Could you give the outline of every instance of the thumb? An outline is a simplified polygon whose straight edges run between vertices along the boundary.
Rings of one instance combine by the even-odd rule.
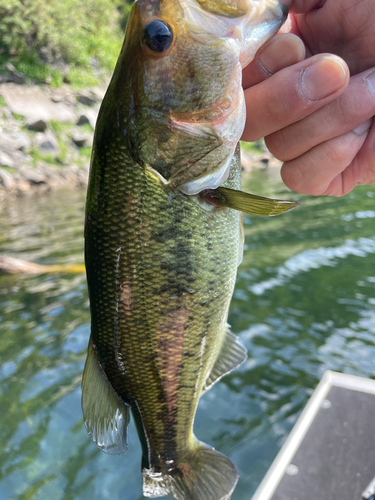
[[[339,57],[328,54],[321,54],[281,70],[266,80],[245,90],[245,98],[247,114],[246,123],[242,138],[245,141],[255,141],[300,120],[336,98],[344,91],[349,82],[349,70],[345,62]]]

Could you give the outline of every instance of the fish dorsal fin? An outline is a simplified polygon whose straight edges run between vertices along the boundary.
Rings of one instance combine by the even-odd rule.
[[[272,199],[263,197],[240,191],[222,187],[220,187],[214,190],[207,190],[204,196],[206,201],[212,205],[231,208],[251,215],[274,216],[279,215],[301,204],[301,202],[296,202]]]
[[[130,417],[130,409],[116,394],[105,374],[99,362],[96,350],[90,337],[87,357],[82,380],[82,405],[84,422],[88,433],[93,441],[100,449],[109,454],[119,454],[124,453],[127,449],[127,429]]]
[[[228,325],[220,352],[212,369],[202,388],[202,393],[206,392],[209,389],[219,380],[225,375],[227,374],[244,362],[247,358],[247,350],[241,343],[236,335],[231,332]]]

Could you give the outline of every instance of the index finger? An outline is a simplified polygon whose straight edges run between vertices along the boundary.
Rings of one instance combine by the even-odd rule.
[[[343,60],[336,56],[328,54],[316,55],[300,63],[280,71],[265,81],[245,90],[245,97],[247,112],[246,122],[242,140],[249,141],[255,141],[300,120],[338,97],[346,88],[349,82],[349,69]]]
[[[291,66],[303,60],[305,56],[305,48],[303,42],[295,34],[284,33],[275,36],[264,46],[257,52],[253,60],[248,66],[244,68],[242,78],[242,84],[244,89],[251,87],[263,81],[284,68]]]

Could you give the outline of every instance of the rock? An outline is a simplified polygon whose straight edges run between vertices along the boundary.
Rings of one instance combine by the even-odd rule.
[[[63,122],[69,122],[74,123],[76,120],[76,114],[73,108],[61,102],[56,103],[52,101],[50,97],[41,87],[35,86],[19,86],[11,83],[1,84],[0,93],[4,98],[11,111],[25,117],[28,122],[34,122],[38,120],[44,120],[47,122],[53,119]]]
[[[73,131],[72,136],[72,141],[77,147],[81,148],[89,146],[92,142],[92,139],[89,134],[80,132],[81,131]]]
[[[106,86],[101,87],[99,86],[95,86],[97,87],[92,87],[90,90],[91,94],[93,94],[97,99],[97,101],[102,101],[106,92]]]
[[[44,140],[39,144],[39,149],[41,150],[42,154],[52,154],[57,155],[59,150],[58,149],[55,145],[54,142],[48,138]]]
[[[8,124],[9,123],[14,122],[15,120],[13,117],[12,113],[8,107],[5,106],[1,108],[0,109],[2,116],[3,119],[8,121],[7,126]]]
[[[6,66],[6,68],[9,72],[13,72],[17,70],[16,69],[12,63],[11,62],[7,62],[5,66]]]
[[[0,148],[4,151],[10,155],[12,155],[14,151],[20,150],[21,151],[25,151],[29,149],[31,145],[31,141],[28,135],[24,133],[16,131],[11,131],[8,133],[2,131],[0,135]]]
[[[4,255],[0,255],[0,274],[37,274],[46,272],[48,270],[48,266],[39,265],[35,263],[30,262]]]
[[[78,94],[77,99],[80,103],[86,106],[94,106],[98,99],[92,94],[90,95],[86,93],[85,94],[81,93],[83,94]]]
[[[34,131],[43,132],[47,129],[47,125],[46,121],[42,119],[39,119],[35,121],[29,121],[26,125],[28,129]]]
[[[13,167],[15,166],[14,161],[11,157],[11,156],[6,153],[5,152],[0,150],[0,165],[9,167]]]
[[[53,134],[52,132],[47,130],[47,132],[43,134],[38,134],[37,138],[36,139],[37,146],[38,146],[42,154],[48,154],[56,156],[59,152],[59,148],[58,143],[56,138]]]
[[[61,94],[56,92],[51,95],[51,100],[56,103],[62,102],[64,100],[64,96]]]
[[[12,79],[11,75],[7,74],[8,75],[0,74],[0,84],[5,83],[7,83],[12,81]]]
[[[6,62],[6,67],[10,73],[11,77],[11,80],[15,83],[19,85],[21,85],[25,83],[26,79],[24,74],[16,70],[12,63],[8,62],[7,64]]]
[[[90,121],[86,114],[81,114],[76,124],[79,126],[85,125],[86,124],[90,124]]]
[[[19,170],[20,173],[25,180],[26,180],[31,184],[42,184],[46,183],[46,178],[44,174],[37,169],[23,166]]]
[[[0,181],[3,186],[8,189],[12,188],[15,186],[15,182],[13,178],[12,174],[3,169],[0,168]]]
[[[20,195],[30,191],[30,183],[25,180],[21,175],[19,172],[16,172],[13,177],[16,183],[16,189]]]
[[[87,171],[83,170],[79,170],[77,174],[77,178],[79,183],[81,187],[87,186],[88,182],[88,175]]]
[[[75,186],[77,182],[77,175],[75,171],[68,167],[62,167],[60,171],[60,175],[62,180],[65,181],[65,184],[71,186]]]
[[[98,112],[93,109],[89,109],[87,110],[81,114],[76,124],[79,126],[83,125],[88,124],[94,129],[95,128]]]
[[[83,167],[83,170],[86,174],[88,176],[90,169],[90,161],[88,161],[84,163],[82,169]]]

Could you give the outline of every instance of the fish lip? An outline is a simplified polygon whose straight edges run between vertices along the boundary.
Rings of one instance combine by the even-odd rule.
[[[283,3],[279,0],[279,5],[283,13],[283,16],[286,18],[288,16],[289,12],[289,7],[285,4]]]

